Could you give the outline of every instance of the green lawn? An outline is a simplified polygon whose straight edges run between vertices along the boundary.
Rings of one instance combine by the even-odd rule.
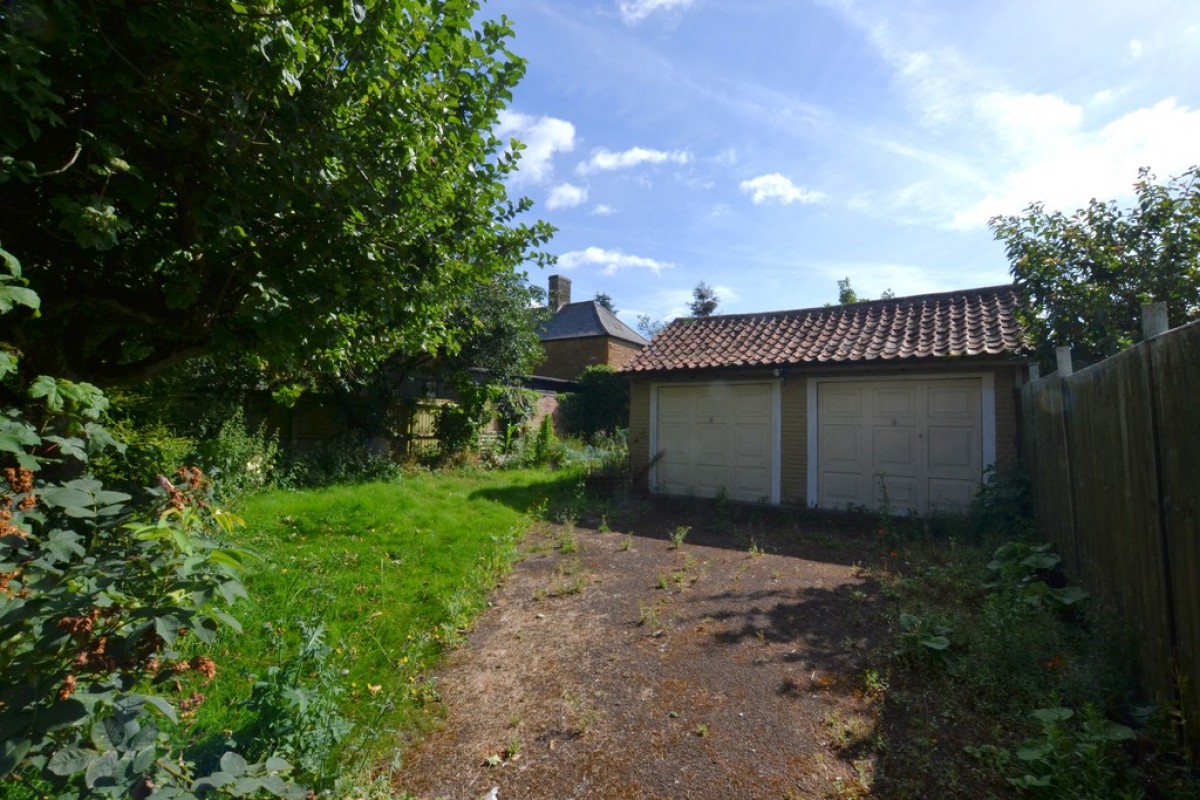
[[[328,684],[336,705],[357,729],[330,756],[342,769],[367,768],[427,721],[436,689],[421,677],[486,602],[487,592],[512,563],[516,543],[534,519],[529,510],[566,501],[577,484],[577,476],[538,470],[498,472],[414,473],[397,481],[306,491],[276,491],[249,498],[238,511],[246,522],[241,544],[261,556],[245,579],[250,597],[233,608],[245,632],[226,634],[210,651],[220,670],[192,724],[191,736],[209,747],[218,747],[229,731],[243,748],[249,739],[265,735],[244,706],[253,685],[273,667],[293,666],[302,685]],[[302,637],[320,624],[330,651],[327,659],[296,660]],[[314,718],[315,731],[292,731],[300,742],[333,737]],[[326,714],[317,703],[301,717]]]

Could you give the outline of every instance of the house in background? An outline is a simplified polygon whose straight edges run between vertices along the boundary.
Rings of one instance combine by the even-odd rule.
[[[965,508],[991,465],[1015,464],[1017,455],[1017,409],[1014,388],[1027,380],[1028,362],[1022,331],[1014,315],[1019,299],[1010,285],[810,309],[675,320],[622,371],[631,379],[630,458],[635,475],[645,469],[652,492],[833,508],[887,507],[896,512],[921,514]]]
[[[549,278],[549,304],[553,314],[538,334],[547,358],[537,369],[537,377],[569,381],[577,380],[586,367],[597,364],[606,364],[618,370],[629,364],[649,344],[647,340],[594,300],[571,302],[571,281],[564,277],[552,274]]]

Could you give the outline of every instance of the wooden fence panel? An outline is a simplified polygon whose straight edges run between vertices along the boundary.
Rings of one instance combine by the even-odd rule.
[[[1193,746],[1200,748],[1200,701],[1200,412],[1200,325],[1193,324],[1151,341],[1152,362],[1157,390],[1156,402],[1161,446],[1159,457],[1165,524],[1165,553],[1174,600],[1173,611],[1177,635],[1176,652],[1183,693],[1182,699],[1186,718],[1193,722]]]
[[[1034,499],[1040,528],[1046,532],[1072,569],[1079,569],[1078,546],[1076,540],[1067,442],[1063,411],[1063,391],[1061,379],[1055,374],[1042,380],[1028,385],[1028,394],[1023,394],[1028,400],[1023,427],[1030,430],[1029,438],[1037,444],[1025,453],[1029,454],[1030,470],[1034,478]]]
[[[1038,524],[1058,548],[1070,570],[1095,594],[1110,600],[1130,630],[1136,632],[1145,686],[1158,701],[1181,701],[1185,718],[1191,721],[1192,747],[1200,751],[1200,605],[1200,322],[1170,332],[1064,379],[1054,375],[1021,388],[1021,453],[1033,479]]]
[[[1147,345],[1142,345],[1066,378],[1064,404],[1080,575],[1091,590],[1112,603],[1128,627],[1138,635],[1140,660],[1145,680],[1162,699],[1171,699],[1171,633],[1162,546],[1153,413]]]

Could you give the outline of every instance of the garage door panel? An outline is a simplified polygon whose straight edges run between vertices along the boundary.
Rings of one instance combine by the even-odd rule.
[[[917,467],[917,457],[916,448],[917,428],[908,426],[888,426],[875,428],[873,438],[875,471],[886,470],[900,470],[910,475]]]
[[[741,468],[734,471],[733,476],[733,486],[728,495],[733,499],[749,502],[757,502],[770,496],[770,474],[767,468]]]
[[[918,407],[917,386],[897,386],[877,389],[873,393],[873,411],[876,416],[890,416],[910,418],[918,414]]]
[[[979,450],[976,441],[977,429],[969,427],[930,426],[928,436],[928,463],[931,474],[941,470],[960,471],[965,470],[974,471],[979,468]]]
[[[821,476],[822,482],[822,497],[821,506],[831,508],[846,508],[852,506],[863,505],[871,495],[863,490],[863,475],[855,473],[823,472]]]
[[[977,482],[972,480],[955,480],[931,478],[929,483],[930,489],[930,510],[953,512],[961,512],[967,510],[977,488]]]
[[[660,461],[658,465],[658,482],[661,487],[674,486],[686,486],[688,479],[691,468],[690,464],[685,463],[673,463],[664,461]]]
[[[659,421],[658,449],[662,454],[662,462],[677,462],[689,460],[691,447],[690,443],[691,431],[687,424]]]
[[[660,388],[658,399],[658,413],[660,420],[675,418],[686,418],[690,416],[693,404],[693,398],[686,390],[679,388]]]
[[[734,387],[732,391],[733,401],[733,411],[735,418],[741,420],[755,418],[762,420],[769,420],[772,410],[770,386],[765,385],[746,387]]]
[[[893,512],[904,514],[918,512],[918,482],[916,478],[911,476],[878,475],[876,481],[876,493],[875,500],[878,507],[887,508]]]
[[[770,429],[768,425],[762,424],[735,424],[731,443],[736,463],[743,464],[747,462],[765,465],[770,453]]]
[[[863,392],[861,388],[855,387],[837,387],[822,392],[819,397],[819,414],[821,419],[844,418],[859,418],[863,412]]]
[[[983,426],[981,378],[929,378],[897,380],[823,381],[817,385],[817,503],[822,506],[877,505],[886,493],[887,503],[896,512],[924,513],[934,507],[965,507],[982,477]]]
[[[665,454],[655,474],[656,488],[665,493],[712,497],[723,493],[734,499],[755,501],[773,495],[774,402],[772,385],[768,383],[752,384],[715,384],[657,388],[659,403],[656,421],[659,450],[668,450],[676,454],[671,459]]]
[[[695,412],[700,421],[712,421],[723,420],[728,412],[728,393],[714,389],[698,393],[696,397]]]
[[[723,462],[726,457],[726,426],[722,424],[708,424],[702,423],[696,426],[697,457],[707,460],[719,460]]]
[[[862,432],[861,426],[852,425],[825,424],[821,426],[820,444],[824,457],[824,461],[830,465],[857,465],[865,454],[861,446]]]
[[[934,418],[939,418],[955,417],[967,419],[974,419],[979,413],[980,394],[977,388],[968,386],[954,387],[938,387],[934,386],[929,388],[929,417]]]

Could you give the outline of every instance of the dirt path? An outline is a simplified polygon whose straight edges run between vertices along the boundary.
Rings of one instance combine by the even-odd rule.
[[[654,503],[623,514],[608,533],[598,519],[581,520],[578,526],[541,525],[526,539],[526,556],[498,592],[467,641],[438,672],[437,683],[448,710],[444,725],[406,755],[395,786],[423,799],[474,800],[497,786],[500,800],[588,798],[767,798],[853,796],[875,765],[868,746],[875,711],[864,691],[860,657],[874,644],[868,606],[877,601],[877,589],[860,578],[854,564],[866,558],[866,536],[816,519],[807,523],[773,510],[749,509],[731,512],[710,504]],[[683,545],[674,548],[668,534],[679,526],[691,526]]]

